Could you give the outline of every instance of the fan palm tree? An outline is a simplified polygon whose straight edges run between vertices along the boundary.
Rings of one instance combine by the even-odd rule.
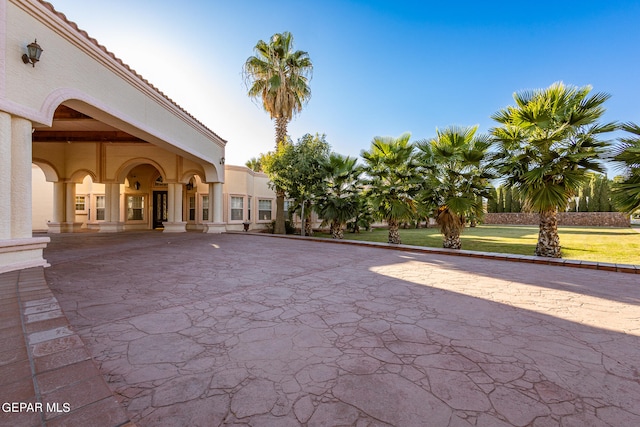
[[[335,153],[331,153],[325,161],[323,167],[325,174],[324,184],[325,183],[324,193],[319,196],[317,200],[317,208],[320,218],[330,223],[330,230],[331,234],[334,239],[343,239],[343,226],[355,216],[358,205],[359,179],[360,169],[357,165],[357,159]]]
[[[430,201],[435,208],[435,218],[443,237],[443,248],[461,249],[460,234],[465,227],[466,217],[481,218],[483,214],[482,197],[490,197],[489,179],[493,178],[487,163],[487,154],[492,142],[487,135],[476,135],[477,126],[469,127],[452,126],[441,131],[437,129],[435,138],[418,142],[419,161],[425,172],[424,200]]]
[[[263,172],[262,166],[262,162],[261,158],[252,157],[252,158],[245,162],[245,166],[255,172]]]
[[[611,96],[604,93],[591,94],[591,86],[578,87],[555,83],[548,88],[514,93],[516,105],[504,108],[491,117],[502,125],[491,130],[498,149],[495,156],[498,171],[505,179],[505,185],[519,190],[528,209],[540,213],[539,235],[535,255],[560,258],[561,250],[557,228],[557,210],[565,210],[570,198],[575,196],[582,185],[588,180],[587,171],[603,172],[603,168],[599,161],[608,145],[608,141],[600,139],[603,135],[616,129],[616,123],[599,124],[599,120],[605,112],[604,104]]]
[[[288,124],[295,114],[300,113],[310,98],[311,94],[309,82],[313,67],[312,63],[307,52],[293,49],[293,35],[288,32],[274,34],[268,43],[260,39],[254,49],[255,55],[249,57],[244,64],[243,73],[248,89],[249,98],[260,99],[265,110],[275,122],[276,138],[276,149],[286,142]],[[285,234],[284,221],[284,192],[276,187],[276,223],[273,231],[278,234]]]
[[[416,165],[414,155],[414,146],[409,142],[410,134],[406,133],[397,138],[376,136],[373,140],[369,151],[363,151],[361,155],[365,161],[364,171],[368,178],[364,180],[366,188],[365,193],[369,199],[378,218],[385,220],[388,225],[388,242],[394,244],[400,244],[401,240],[398,231],[400,221],[413,219],[418,211],[414,198],[420,188],[420,181],[417,175]]]
[[[633,123],[625,123],[622,127],[623,130],[632,134],[633,136],[620,139],[621,145],[617,150],[613,160],[623,167],[625,171],[622,182],[617,182],[613,185],[612,194],[614,203],[620,210],[630,213],[640,209],[640,126]]]

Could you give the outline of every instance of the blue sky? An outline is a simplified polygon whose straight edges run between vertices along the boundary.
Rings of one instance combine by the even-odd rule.
[[[479,125],[482,133],[494,126],[490,115],[511,103],[514,91],[546,87],[557,81],[580,86],[590,84],[595,90],[610,93],[605,120],[640,122],[640,1],[601,1],[465,2],[330,0],[235,1],[97,0],[51,0],[54,6],[131,67],[228,142],[226,153],[227,164],[239,164],[275,146],[273,124],[259,103],[249,100],[241,74],[242,66],[259,39],[267,40],[274,32],[291,31],[295,37],[295,48],[307,51],[313,61],[312,98],[304,111],[289,124],[289,132],[294,140],[306,133],[324,133],[335,152],[357,156],[376,135],[397,136],[408,130],[416,140],[434,136],[435,129],[453,125]]]

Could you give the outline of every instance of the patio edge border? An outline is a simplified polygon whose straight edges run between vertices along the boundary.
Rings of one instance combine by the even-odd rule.
[[[247,235],[310,241],[378,248],[392,250],[417,252],[444,255],[490,259],[503,261],[531,263],[566,267],[591,269],[630,274],[640,274],[640,265],[607,263],[553,258],[513,254],[509,254],[440,248],[434,248],[410,245],[357,241],[353,240],[320,238],[303,236],[289,235],[280,235],[265,233],[259,233],[236,231],[227,231],[226,234],[232,234]]]

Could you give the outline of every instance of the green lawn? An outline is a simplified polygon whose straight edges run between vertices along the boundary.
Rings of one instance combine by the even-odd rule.
[[[559,232],[563,258],[581,260],[627,264],[640,264],[640,233],[629,228],[579,227],[560,227]],[[538,231],[538,226],[524,226],[485,225],[472,228],[466,228],[461,236],[463,249],[477,251],[533,255],[537,241]],[[400,233],[403,244],[431,247],[442,247],[442,237],[436,227],[427,229],[401,229]],[[346,232],[343,238],[353,240],[379,242],[387,242],[387,229],[377,229],[371,232],[363,232],[356,234]],[[330,235],[316,232],[315,237],[330,237]]]

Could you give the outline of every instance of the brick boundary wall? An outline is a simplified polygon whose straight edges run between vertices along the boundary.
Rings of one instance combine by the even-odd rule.
[[[627,214],[616,212],[560,212],[558,215],[558,224],[561,226],[592,226],[615,227],[630,227],[630,218]],[[514,225],[539,225],[539,214],[535,213],[487,213],[482,224],[491,225],[505,224]]]

